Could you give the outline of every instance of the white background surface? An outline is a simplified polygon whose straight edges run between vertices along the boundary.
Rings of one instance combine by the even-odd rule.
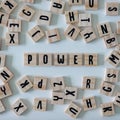
[[[105,68],[112,66],[104,62],[105,56],[109,54],[113,49],[107,49],[105,46],[102,38],[96,40],[90,43],[86,44],[83,39],[79,36],[76,41],[72,41],[67,39],[63,36],[63,32],[67,25],[65,19],[64,15],[60,15],[54,14],[53,15],[51,26],[42,26],[43,29],[46,30],[59,27],[62,39],[61,41],[53,44],[48,44],[46,38],[44,38],[40,41],[38,43],[34,43],[26,34],[29,29],[36,25],[36,18],[38,14],[36,13],[34,17],[31,22],[22,22],[22,32],[20,35],[20,46],[4,47],[2,53],[8,54],[6,66],[14,73],[15,77],[10,81],[10,85],[13,92],[13,96],[4,99],[3,101],[7,111],[0,115],[0,120],[34,120],[32,119],[39,120],[73,120],[63,112],[68,105],[68,101],[65,105],[48,105],[48,110],[45,112],[37,112],[32,109],[33,99],[36,97],[46,98],[50,99],[52,91],[50,90],[43,91],[37,90],[30,90],[29,92],[25,93],[20,92],[16,86],[15,82],[24,75],[28,75],[32,76],[39,75],[50,77],[65,76],[67,85],[81,87],[82,80],[83,76],[95,76],[97,79],[97,90],[92,90],[79,91],[78,96],[77,103],[83,104],[82,103],[81,97],[87,97],[96,96],[97,106],[98,106],[102,103],[111,102],[115,97],[109,97],[99,94],[99,86],[101,82],[104,78],[104,74]],[[33,52],[38,53],[47,52],[56,53],[54,52],[69,53],[99,53],[99,66],[95,67],[83,67],[85,66],[79,67],[39,67],[41,66],[33,67],[27,67],[23,65],[23,56],[24,52]],[[119,16],[112,17],[110,16],[106,16],[104,10],[104,3],[111,0],[99,0],[99,9],[96,11],[85,11],[84,5],[75,7],[71,7],[71,8],[66,5],[65,10],[72,10],[76,9],[83,13],[92,13],[93,26],[94,26],[96,30],[96,24],[104,22],[111,22],[113,32],[116,32],[116,21],[120,20]],[[120,108],[115,107],[116,114],[111,117],[102,117],[100,106],[97,109],[85,112],[80,113],[78,117],[79,120],[115,120],[120,120]],[[18,117],[10,110],[10,105],[18,98],[23,98],[28,107],[28,111],[23,114],[22,116]],[[49,11],[50,7],[50,2],[46,0],[34,0],[37,2],[33,5],[31,4],[36,10],[40,9]],[[21,2],[9,18],[16,18],[19,11],[23,4]],[[5,39],[5,35],[7,28],[0,27],[0,34],[3,39]],[[120,1],[118,0],[112,0],[114,1]]]

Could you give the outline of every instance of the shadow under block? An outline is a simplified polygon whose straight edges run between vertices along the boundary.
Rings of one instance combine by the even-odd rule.
[[[116,98],[115,96],[114,104],[119,107],[120,107],[120,93],[117,93]]]
[[[0,99],[2,99],[8,97],[12,95],[12,92],[10,88],[8,83],[5,84],[0,86]]]
[[[100,89],[100,93],[105,95],[108,96],[112,96],[114,91],[115,85],[111,84],[113,83],[103,82],[101,85]]]
[[[26,21],[30,21],[35,13],[35,10],[29,6],[27,5],[23,6],[23,7],[19,13],[19,17]]]
[[[85,0],[85,9],[88,10],[97,10],[98,8],[98,4],[99,6],[98,1],[99,0]]]
[[[22,92],[26,92],[32,88],[33,86],[32,82],[30,81],[29,77],[25,76],[23,77],[19,80],[16,82],[18,83],[16,83],[19,88]]]
[[[102,114],[104,116],[111,116],[115,114],[114,105],[112,102],[111,103],[107,103],[101,104]]]
[[[0,113],[4,112],[5,110],[5,108],[1,100],[0,101]]]
[[[33,85],[34,89],[45,90],[46,90],[48,78],[47,77],[39,76],[35,76],[34,79],[34,84]]]
[[[14,74],[7,68],[6,67],[2,67],[0,70],[0,79],[5,83],[6,83],[13,78]]]
[[[9,18],[9,14],[8,14],[1,12],[0,13],[0,25],[3,26],[7,26],[7,23]]]
[[[36,42],[40,40],[40,39],[44,37],[45,34],[44,33],[42,29],[37,25],[35,26],[30,30],[29,29],[28,34],[34,42]]]
[[[70,117],[75,119],[75,117],[76,119],[82,110],[82,108],[75,104],[76,103],[71,102],[65,111],[66,114],[70,116]]]
[[[47,110],[47,99],[41,98],[35,98],[34,101],[33,109],[37,111],[43,111],[43,112]]]
[[[82,4],[82,0],[68,0],[68,4],[72,6],[77,5],[81,5]]]
[[[117,69],[111,68],[107,68],[105,74],[105,81],[112,82],[118,82],[119,70]]]
[[[61,0],[51,0],[51,4],[50,11],[54,13],[63,13],[64,12],[65,2],[63,0],[59,1]]]
[[[27,107],[23,102],[21,99],[18,99],[16,102],[11,105],[11,107],[15,114],[19,116],[20,115],[24,113],[27,109]]]
[[[4,67],[6,63],[6,55],[4,54],[0,54],[0,67]]]

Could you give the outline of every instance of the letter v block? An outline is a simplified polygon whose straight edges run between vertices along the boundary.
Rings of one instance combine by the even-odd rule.
[[[23,77],[18,81],[17,80],[17,85],[22,92],[26,92],[32,88],[33,86],[32,82],[30,81],[29,77],[25,76]]]
[[[3,67],[2,69],[1,67],[0,74],[0,79],[5,83],[6,83],[13,78],[14,75],[13,74],[7,67]]]

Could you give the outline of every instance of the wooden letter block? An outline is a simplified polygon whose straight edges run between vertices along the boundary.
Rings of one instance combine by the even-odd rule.
[[[82,4],[82,0],[69,0],[68,4],[69,2],[69,5],[73,6],[71,5],[81,5]]]
[[[87,66],[97,66],[98,64],[98,54],[85,54],[84,57],[84,65]]]
[[[39,13],[38,17],[39,16],[37,19],[37,23],[40,25],[50,25],[51,21],[52,14],[49,12],[40,10]]]
[[[112,33],[111,27],[109,22],[108,22],[106,23],[105,23],[97,25],[98,31],[100,37],[103,37]]]
[[[8,83],[4,83],[6,84],[0,86],[0,99],[2,99],[8,97],[12,95],[12,92],[10,88]]]
[[[4,112],[5,110],[5,108],[1,100],[0,101],[0,113]]]
[[[42,29],[37,25],[38,26],[33,27],[32,29],[28,31],[28,35],[31,37],[34,42],[36,42],[40,40],[40,39],[44,37],[45,34],[44,33]]]
[[[61,37],[60,39],[59,30],[57,29],[54,29],[46,31],[46,35],[48,42],[48,43],[52,43],[60,41]]]
[[[2,54],[0,54],[0,67],[4,67],[6,62],[6,55]]]
[[[112,96],[114,91],[115,85],[112,84],[107,82],[103,82],[100,89],[100,93],[105,95],[108,96]]]
[[[78,26],[81,27],[88,27],[92,26],[91,14],[79,14],[79,22]]]
[[[64,90],[65,86],[64,77],[55,77],[57,78],[52,78],[51,81],[51,87],[53,91],[59,91]]]
[[[105,116],[111,116],[115,114],[114,106],[113,103],[106,103],[101,105],[102,111],[102,115]]]
[[[9,32],[21,32],[21,20],[17,19],[9,19],[8,24],[8,28]]]
[[[66,29],[64,33],[66,37],[72,40],[76,40],[76,39],[80,32],[80,29],[77,27],[73,25],[69,25]]]
[[[93,77],[86,76],[84,77],[83,78],[83,83],[82,88],[85,89],[93,89],[91,90],[95,89],[96,79],[97,78]]]
[[[22,92],[26,92],[32,88],[33,86],[32,82],[30,80],[27,76],[22,77],[19,81],[16,82],[18,83],[16,83],[19,88]]]
[[[65,11],[65,15],[66,21],[67,24],[78,23],[79,20],[78,15],[78,11],[76,10],[72,11]]]
[[[117,16],[119,13],[119,2],[106,2],[106,7],[105,5],[106,9],[106,15],[111,16]]]
[[[60,92],[53,92],[52,95],[52,99],[51,103],[54,104],[64,104],[64,93]]]
[[[87,28],[85,28],[82,32],[81,30],[81,35],[85,41],[86,42],[90,42],[96,39],[97,37],[93,29],[94,28],[89,27]]]
[[[20,44],[19,43],[19,33],[13,33],[7,32],[6,34],[6,38],[5,43],[7,46],[12,46]]]
[[[117,24],[117,34],[120,34],[120,21],[118,21]]]
[[[13,74],[8,68],[4,67],[2,69],[1,67],[0,74],[0,79],[5,83],[12,79],[14,75]]]
[[[85,9],[88,10],[97,10],[98,8],[98,0],[85,0]]]
[[[118,106],[119,108],[120,106],[120,93],[117,93],[116,98],[115,96],[114,104]]]
[[[42,66],[49,66],[53,65],[53,60],[52,62],[53,58],[53,55],[49,53],[47,53],[43,54],[45,53],[41,54],[43,53],[39,54],[39,65]]]
[[[0,25],[2,26],[6,26],[9,18],[9,15],[5,13],[1,12],[0,13]]]
[[[52,0],[51,2],[51,6],[50,11],[54,13],[63,13],[64,12],[65,2],[61,0],[62,1],[58,0]]]
[[[35,53],[25,53],[24,56],[24,65],[27,66],[36,66],[37,64],[37,54]]]
[[[65,92],[64,98],[69,100],[73,100],[77,99],[77,88],[73,87],[66,87],[64,92]]]
[[[107,48],[111,48],[116,46],[118,43],[118,41],[115,34],[111,34],[109,35],[104,37],[104,41]]]
[[[94,109],[97,107],[96,104],[95,97],[93,96],[94,97],[84,98],[83,99],[83,103],[84,111],[86,111]]]
[[[105,81],[112,82],[118,82],[119,70],[111,68],[107,68],[106,70],[105,77]]]
[[[83,55],[82,54],[76,53],[77,54],[72,53],[70,54],[69,55],[69,66],[82,66],[83,64],[83,59],[82,61]]]
[[[67,54],[57,53],[59,54],[54,54],[54,65],[57,66],[67,66],[68,64],[68,54]]]
[[[11,107],[13,111],[14,111],[17,116],[18,114],[18,116],[22,114],[27,110],[27,106],[25,105],[21,99],[19,99],[14,103],[13,103]]]
[[[35,76],[34,79],[34,86],[33,84],[34,89],[46,90],[48,78],[47,77],[39,76]]]
[[[44,98],[40,99],[42,98],[35,98],[34,101],[33,109],[37,111],[46,111],[47,107],[47,99],[42,99]]]
[[[23,2],[30,3],[34,3],[35,0],[22,0]]]
[[[119,65],[120,61],[120,56],[117,51],[113,50],[110,55],[106,58],[106,61],[113,66],[116,67]]]
[[[35,13],[35,10],[32,8],[26,5],[25,5],[20,12],[19,15],[22,19],[26,21],[30,21]]]
[[[6,12],[7,13],[9,14],[16,8],[17,4],[14,0],[2,0],[1,5],[2,7]]]
[[[65,111],[66,114],[70,116],[70,117],[76,119],[74,118],[78,118],[77,117],[80,113],[82,109],[83,108],[81,108],[77,105],[74,103],[72,101]]]

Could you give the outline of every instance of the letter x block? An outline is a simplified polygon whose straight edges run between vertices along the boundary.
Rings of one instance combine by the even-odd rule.
[[[1,100],[0,101],[0,113],[4,112],[5,110],[5,108]]]

